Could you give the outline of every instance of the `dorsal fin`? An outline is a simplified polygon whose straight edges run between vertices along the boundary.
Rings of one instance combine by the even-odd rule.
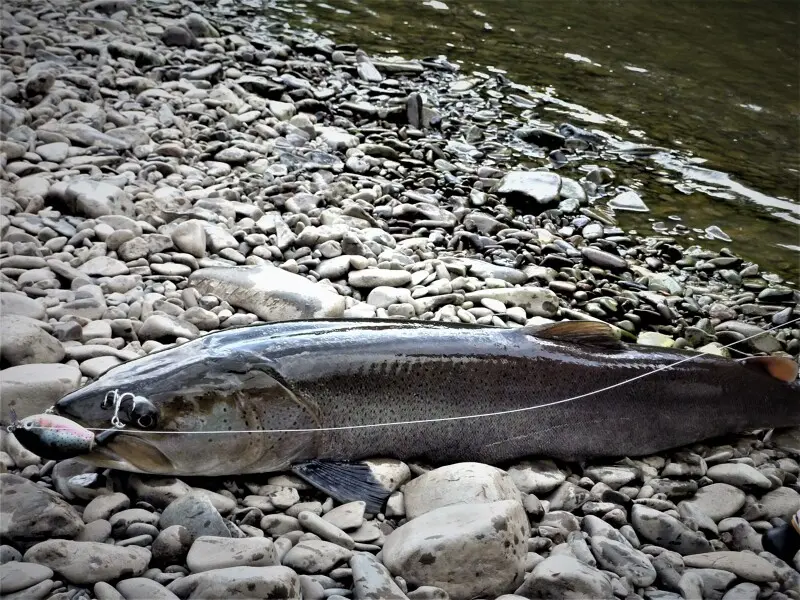
[[[614,329],[606,323],[591,321],[565,321],[550,324],[525,326],[521,330],[525,334],[554,341],[559,341],[583,345],[588,345],[605,348],[623,348],[622,344]]]
[[[773,377],[782,381],[789,383],[794,382],[798,375],[799,368],[797,363],[791,358],[780,356],[756,356],[743,358],[738,361],[748,366],[761,369]]]

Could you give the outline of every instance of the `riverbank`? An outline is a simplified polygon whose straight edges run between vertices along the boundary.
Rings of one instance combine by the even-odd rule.
[[[798,292],[769,270],[726,251],[684,243],[686,227],[672,220],[656,238],[621,229],[607,207],[638,212],[648,204],[596,161],[602,152],[641,155],[655,151],[566,126],[505,121],[501,101],[533,112],[539,101],[492,74],[465,77],[446,59],[400,60],[372,57],[237,4],[191,10],[175,4],[94,0],[75,10],[56,3],[9,4],[3,17],[2,190],[0,290],[3,419],[42,412],[65,393],[120,363],[213,331],[265,321],[318,316],[417,318],[513,327],[549,319],[601,319],[642,343],[726,354],[725,345],[749,338],[730,352],[735,356],[763,353],[798,358],[800,334],[797,324],[756,335],[799,318]],[[800,510],[797,437],[749,435],[614,464],[571,465],[540,459],[498,469],[485,465],[450,465],[438,470],[391,461],[383,464],[399,488],[381,515],[367,515],[360,503],[341,507],[291,475],[183,481],[92,470],[74,460],[40,461],[3,432],[2,562],[2,593],[28,598],[156,598],[244,597],[363,598],[493,598],[514,590],[524,597],[562,597],[575,588],[587,597],[720,597],[727,589],[746,597],[797,598],[798,569],[763,551],[760,535]],[[532,154],[529,171],[514,166],[513,149],[524,144]],[[713,228],[702,235],[719,240],[726,234]]]

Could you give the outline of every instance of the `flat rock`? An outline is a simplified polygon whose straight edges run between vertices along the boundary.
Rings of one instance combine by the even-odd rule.
[[[119,582],[116,586],[116,590],[124,596],[125,600],[178,600],[178,596],[171,592],[161,584],[151,579],[143,577],[134,577]]]
[[[558,174],[547,171],[511,171],[504,176],[497,185],[496,193],[500,195],[521,195],[531,199],[540,204],[546,204],[557,201],[561,187],[561,178]]]
[[[0,593],[5,594],[16,592],[35,585],[52,577],[54,573],[52,569],[35,563],[13,561],[0,565]]]
[[[192,492],[175,500],[166,507],[161,515],[159,525],[162,530],[174,525],[183,525],[194,540],[202,536],[232,537],[222,517],[207,497],[196,492]]]
[[[186,558],[186,563],[189,569],[194,573],[230,567],[245,566],[275,566],[279,565],[272,539],[255,537],[238,539],[208,536],[201,536],[196,539],[192,545]]]
[[[649,209],[641,198],[636,192],[630,191],[626,191],[616,196],[609,201],[608,206],[614,209],[619,210],[639,212],[649,212]]]
[[[547,600],[554,599],[605,599],[614,597],[610,578],[598,569],[584,563],[569,555],[552,555],[538,564],[515,593],[526,598]]]
[[[361,552],[353,555],[350,561],[352,573],[355,600],[407,600],[408,598],[394,581],[389,570],[371,554]]]
[[[270,265],[262,265],[250,267],[211,267],[196,271],[189,277],[189,283],[203,295],[213,295],[235,306],[256,314],[261,319],[267,321],[277,321],[295,319],[324,318],[334,318],[342,316],[345,308],[344,298],[322,286],[314,283],[303,277]]]
[[[537,316],[547,318],[552,318],[556,316],[559,304],[558,297],[551,289],[528,286],[523,287],[501,288],[492,288],[465,293],[465,299],[479,304],[482,299],[487,298],[498,300],[508,306],[517,306],[523,308],[529,317]]]
[[[352,551],[333,543],[321,540],[306,540],[298,543],[287,552],[283,558],[282,563],[302,573],[315,574],[326,573],[342,562],[347,561],[352,557]]]
[[[637,587],[645,587],[653,584],[656,579],[657,574],[646,555],[642,552],[633,548],[628,544],[602,536],[590,537],[590,548],[600,567],[627,579]]]
[[[112,277],[129,273],[129,268],[125,263],[117,259],[106,256],[98,256],[87,261],[78,268],[78,271],[92,277]]]
[[[741,489],[725,483],[715,483],[699,489],[691,499],[683,501],[680,505],[689,505],[709,517],[715,522],[734,515],[741,509],[745,502],[746,494]]]
[[[153,314],[146,319],[139,330],[138,335],[142,341],[149,340],[160,340],[181,337],[189,339],[196,339],[200,334],[200,330],[194,325],[169,315]]]
[[[245,566],[217,569],[187,576],[179,579],[167,586],[169,590],[183,600],[195,600],[215,598],[268,598],[272,600],[296,600],[302,597],[298,575],[291,569],[283,566],[251,567]]]
[[[31,364],[14,366],[0,371],[0,420],[10,424],[10,411],[14,410],[18,418],[42,413],[56,403],[60,398],[79,387],[81,379],[81,371],[72,365],[57,363]]]
[[[509,474],[495,467],[479,463],[457,463],[432,470],[412,480],[403,487],[407,517],[413,519],[433,510],[446,506],[461,504],[492,503],[503,500],[512,500],[521,503],[521,495]]]
[[[796,511],[800,510],[800,493],[789,487],[780,487],[765,494],[761,497],[760,502],[763,507],[764,517],[768,519],[775,518],[781,518],[789,522]]]
[[[508,469],[508,474],[522,493],[540,495],[549,493],[566,481],[566,475],[552,460],[546,459],[519,462]]]
[[[58,363],[64,358],[65,352],[61,343],[43,329],[40,322],[21,316],[5,316],[0,318],[0,338],[2,342],[0,349],[0,358],[9,365],[14,366],[41,363]]]
[[[760,488],[768,491],[772,486],[770,480],[758,470],[751,466],[743,463],[724,463],[710,466],[705,474],[713,481],[726,484],[740,488]]]
[[[654,509],[636,503],[632,508],[631,521],[634,529],[639,536],[650,543],[675,551],[683,555],[703,553],[711,550],[711,545],[701,533],[693,531],[677,519],[671,516]]]
[[[119,214],[132,217],[135,213],[132,198],[120,188],[107,182],[85,179],[66,184],[63,191],[59,190],[67,206],[76,214],[91,218],[95,218],[107,215],[115,215]]]
[[[35,484],[29,480],[14,474],[2,473],[0,479],[0,537],[13,541],[32,541],[60,537],[71,538],[78,534],[83,527],[83,520],[73,507],[52,491]]]
[[[107,520],[114,514],[129,508],[131,503],[129,497],[122,493],[105,494],[97,497],[90,501],[84,510],[83,519],[87,523],[101,519]]]
[[[366,503],[362,501],[353,501],[334,508],[324,514],[322,518],[344,531],[357,529],[363,525]]]
[[[530,533],[528,518],[520,502],[512,499],[483,504],[460,504],[438,508],[406,523],[390,534],[385,540],[382,553],[383,561],[389,570],[414,585],[430,585],[444,589],[453,600],[466,600],[483,595],[496,595],[513,590],[521,583],[524,571],[528,537]]]
[[[747,552],[720,551],[714,552],[702,553],[684,557],[684,563],[689,567],[715,569],[728,571],[745,580],[755,582],[770,582],[778,580],[778,575],[771,563],[765,559],[753,553]]]
[[[44,306],[40,303],[24,294],[12,292],[0,292],[0,315],[6,316],[13,315],[21,315],[32,319],[41,320],[45,320],[46,316],[46,312]]]
[[[383,286],[390,287],[395,287],[407,285],[411,280],[411,273],[405,270],[392,269],[369,268],[364,270],[351,271],[348,276],[348,284],[353,287],[370,289]]]
[[[147,569],[151,556],[150,550],[136,546],[121,547],[97,542],[81,542],[65,540],[48,540],[39,543],[29,549],[24,556],[25,561],[38,563],[47,566],[72,583],[78,585],[93,584],[100,581],[108,581],[140,575]]]

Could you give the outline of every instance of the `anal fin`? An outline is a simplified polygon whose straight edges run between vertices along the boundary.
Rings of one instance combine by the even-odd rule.
[[[375,514],[380,512],[391,491],[386,489],[373,475],[370,467],[366,463],[355,462],[319,460],[312,460],[292,465],[292,471],[315,487],[341,502],[362,501],[366,502],[366,511]]]
[[[739,360],[742,364],[762,369],[773,377],[782,381],[789,383],[794,382],[798,375],[798,363],[790,358],[782,356],[755,356],[746,358]]]
[[[544,339],[611,349],[619,349],[623,347],[616,329],[606,323],[594,321],[563,321],[545,325],[524,326],[521,330],[525,334]]]

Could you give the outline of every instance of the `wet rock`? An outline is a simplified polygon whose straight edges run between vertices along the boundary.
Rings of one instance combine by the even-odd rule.
[[[248,566],[256,567],[267,566],[278,566],[278,562],[272,540],[265,538],[250,538],[236,539],[206,536],[196,538],[190,549],[186,558],[186,564],[193,573],[231,567]]]
[[[193,492],[175,500],[166,507],[160,517],[160,528],[165,529],[174,525],[181,525],[186,528],[193,540],[203,536],[232,537],[221,516],[209,499],[199,493]]]
[[[552,460],[545,459],[530,461],[524,461],[508,468],[508,474],[522,493],[541,495],[549,493],[560,485],[566,480],[566,476]]]
[[[481,290],[465,293],[465,299],[477,303],[486,298],[497,300],[511,306],[517,306],[523,308],[528,316],[535,317],[554,318],[558,311],[558,297],[551,289],[525,286],[526,287],[498,288]]]
[[[520,503],[512,499],[484,504],[461,504],[441,507],[426,513],[398,528],[386,538],[383,548],[383,562],[392,573],[415,585],[432,585],[444,589],[454,600],[471,598],[483,594],[498,594],[513,590],[522,580],[527,549],[526,542],[529,532],[528,519]]]
[[[634,529],[639,536],[649,542],[678,552],[683,555],[702,553],[711,550],[711,545],[701,533],[692,531],[677,519],[660,511],[637,504],[632,507],[631,520]]]
[[[154,540],[152,544],[152,561],[155,566],[162,565],[183,564],[185,558],[192,544],[193,540],[192,536],[188,529],[181,525],[172,525],[163,529]]]
[[[353,555],[349,563],[352,570],[354,596],[356,600],[404,600],[408,598],[393,580],[387,568],[383,565],[371,554],[361,552]]]
[[[692,555],[684,557],[685,566],[708,569],[716,569],[728,571],[745,580],[756,582],[769,582],[777,580],[777,574],[774,567],[765,559],[753,553],[745,552],[720,551]]]
[[[3,473],[0,477],[0,516],[0,538],[13,541],[33,541],[51,538],[72,538],[80,532],[84,522],[74,508],[54,493],[18,475]]]
[[[394,287],[406,285],[411,282],[411,274],[407,271],[403,270],[385,269],[365,269],[358,271],[351,271],[348,276],[348,284],[354,287],[359,288]]]
[[[308,540],[300,542],[288,551],[281,562],[285,565],[303,573],[315,574],[328,572],[339,564],[350,559],[352,555],[352,551],[330,542],[319,540]]]
[[[252,267],[217,267],[197,270],[190,276],[189,283],[203,295],[213,295],[233,305],[253,313],[265,321],[334,317],[341,317],[345,307],[344,298],[318,284],[314,284],[305,278],[269,265],[263,265]]]
[[[641,198],[636,192],[630,191],[626,191],[616,196],[609,201],[608,206],[617,210],[641,212],[649,212],[649,209]]]
[[[768,519],[775,518],[781,518],[789,522],[796,511],[800,510],[800,493],[789,487],[780,487],[765,494],[761,497],[760,502],[763,508],[763,516]]]
[[[545,204],[553,202],[558,199],[561,186],[561,177],[557,174],[546,171],[511,171],[502,178],[496,187],[496,193],[500,195],[519,195],[531,199],[540,204]]]
[[[567,598],[613,598],[611,582],[607,576],[600,570],[585,564],[568,555],[555,555],[547,558],[536,566],[515,593],[521,596],[534,599]]]
[[[622,577],[626,577],[635,587],[644,587],[652,585],[658,575],[645,554],[633,548],[628,544],[601,536],[590,538],[590,548],[600,567],[606,570],[613,572]]]
[[[54,573],[52,569],[38,564],[26,562],[19,562],[15,561],[5,563],[0,566],[0,592],[4,595],[20,591],[35,585],[52,577]]]
[[[0,318],[0,338],[3,342],[0,352],[3,361],[12,366],[25,365],[35,363],[58,363],[63,359],[65,352],[60,342],[45,331],[39,322],[22,316],[6,316]]]
[[[769,490],[772,486],[769,479],[752,466],[742,463],[724,463],[711,466],[708,470],[706,474],[712,481],[729,484],[738,488],[758,488]]]
[[[147,569],[151,556],[151,551],[137,546],[121,547],[94,542],[80,542],[65,540],[48,540],[36,544],[25,553],[24,560],[47,566],[72,583],[78,585],[92,584],[101,581],[112,581],[122,577],[139,576]]]
[[[168,585],[166,588],[183,600],[190,600],[206,598],[268,598],[276,600],[295,600],[301,597],[300,584],[296,573],[290,569],[282,566],[252,567],[245,566],[211,570],[186,576]]]
[[[458,504],[491,503],[503,500],[512,500],[521,503],[521,495],[510,476],[500,469],[479,463],[458,463],[436,469],[413,479],[403,487],[406,515],[412,519],[438,508]]]
[[[80,370],[73,366],[59,363],[49,364],[25,364],[0,370],[0,397],[3,401],[0,405],[0,420],[6,423],[11,423],[10,411],[14,410],[19,418],[42,413],[54,405],[60,398],[79,387],[81,379]]]
[[[699,489],[693,498],[681,502],[681,504],[690,506],[706,515],[715,522],[734,515],[741,509],[745,502],[745,493],[736,487],[723,483],[715,483]]]

